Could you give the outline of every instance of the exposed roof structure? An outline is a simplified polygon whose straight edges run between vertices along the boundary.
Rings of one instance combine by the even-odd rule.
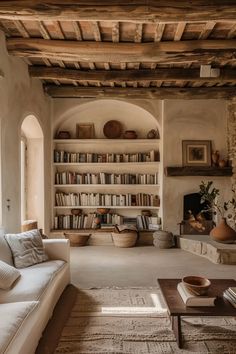
[[[7,47],[9,54],[24,58],[28,63],[30,76],[43,80],[45,90],[53,97],[114,97],[185,98],[229,98],[235,96],[236,72],[236,0],[221,1],[217,0],[170,1],[154,0],[119,1],[115,0],[103,1],[90,0],[84,1],[49,0],[35,1],[0,1],[0,28],[5,32],[7,39]],[[220,74],[200,77],[200,65],[209,65],[213,68],[220,68]]]

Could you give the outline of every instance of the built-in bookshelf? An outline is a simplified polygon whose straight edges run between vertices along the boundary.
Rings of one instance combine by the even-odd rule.
[[[53,139],[53,157],[52,194],[53,205],[52,230],[64,230],[97,229],[97,219],[100,218],[103,227],[124,223],[124,217],[131,217],[134,221],[144,208],[152,211],[154,217],[158,217],[161,202],[160,197],[160,173],[159,168],[160,160],[159,139]],[[98,212],[99,207],[109,209],[109,213],[101,216]],[[81,209],[81,215],[72,215],[71,209]]]

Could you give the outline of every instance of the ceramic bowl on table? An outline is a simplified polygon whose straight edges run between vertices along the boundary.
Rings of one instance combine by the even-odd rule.
[[[196,276],[187,276],[183,277],[182,281],[185,287],[195,295],[203,295],[207,294],[207,292],[211,284],[210,280],[204,277]]]

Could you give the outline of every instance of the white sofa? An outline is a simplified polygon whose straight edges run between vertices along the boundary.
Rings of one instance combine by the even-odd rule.
[[[16,282],[13,288],[9,290],[0,290],[0,353],[9,354],[34,354],[43,331],[52,314],[54,308],[61,294],[70,281],[69,256],[69,241],[62,239],[47,239],[43,241],[45,248],[50,260],[20,270],[21,276]],[[12,255],[9,247],[4,238],[0,235],[0,259],[8,264],[13,265]]]

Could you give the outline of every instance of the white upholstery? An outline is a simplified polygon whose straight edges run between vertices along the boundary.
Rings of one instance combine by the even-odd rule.
[[[19,280],[14,287],[7,292],[0,289],[0,303],[12,302],[21,301],[37,301],[46,288],[50,286],[50,283],[55,276],[55,275],[65,264],[65,262],[60,260],[55,260],[42,263],[29,267],[20,270],[21,276],[20,282]]]
[[[57,239],[55,243],[55,239],[44,239],[43,242],[45,250],[45,251],[51,260],[54,259],[59,259],[69,263],[70,259],[70,243],[68,239]]]
[[[52,239],[46,240],[46,252],[50,257],[50,253],[55,260],[51,260],[25,268],[20,269],[21,276],[12,290],[0,290],[0,354],[34,354],[43,331],[52,314],[54,308],[61,294],[70,281],[70,274],[69,263],[65,260],[69,260],[69,245],[68,240],[58,240]],[[4,248],[6,244],[0,242],[0,259],[2,256],[1,246]],[[8,330],[2,330],[2,324],[4,327],[4,322],[8,323]],[[6,315],[8,308],[9,316]],[[4,253],[8,254],[6,248]]]
[[[11,251],[3,235],[0,235],[0,260],[1,260],[13,266],[13,260]]]
[[[0,260],[0,289],[4,289],[4,290],[8,289],[12,286],[16,279],[20,277],[21,275],[19,271],[17,269],[5,262]]]
[[[11,342],[15,334],[19,330],[23,323],[31,313],[38,304],[38,302],[15,302],[17,303],[5,304],[1,304],[1,308],[0,311],[1,315],[0,320],[0,353],[4,352]]]

